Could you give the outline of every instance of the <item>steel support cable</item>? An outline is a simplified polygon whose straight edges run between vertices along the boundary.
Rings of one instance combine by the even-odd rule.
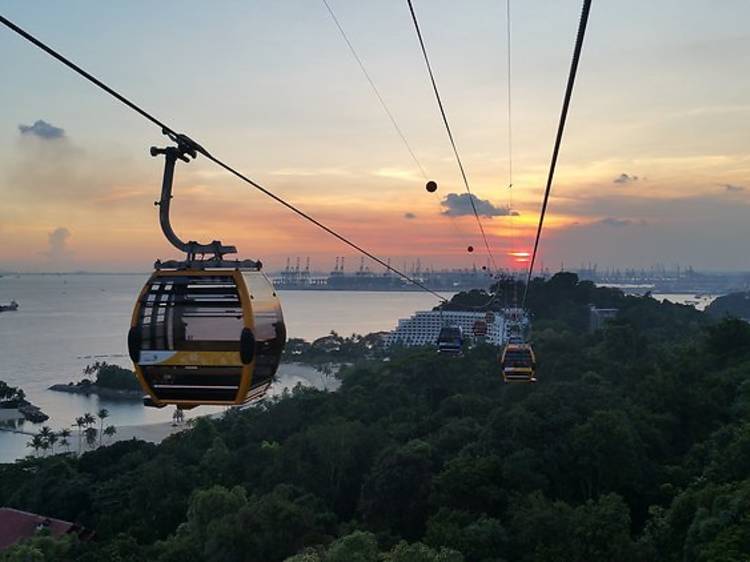
[[[419,160],[394,116],[381,94],[374,81],[371,77],[364,64],[327,0],[322,0],[331,18],[338,29],[348,48],[359,67],[365,77],[396,132],[401,139],[412,159],[420,171],[425,180],[429,179],[424,168]]]
[[[511,39],[511,0],[506,0],[506,20],[507,54],[506,64],[507,70],[507,132],[508,154],[508,204],[510,231],[511,253],[515,244],[515,222],[513,214],[513,159],[512,98],[512,63],[511,48],[512,44]],[[515,275],[509,266],[508,272],[513,281],[513,303],[514,307],[518,306],[517,290],[515,282]],[[506,293],[505,298],[505,303],[507,308],[508,299]]]
[[[591,0],[583,0],[583,5],[569,74],[554,146],[537,230],[522,301],[522,308],[525,308],[542,231],[553,179],[564,130],[581,53],[591,5]]]
[[[513,144],[512,115],[512,76],[511,37],[511,8],[510,4],[511,0],[506,0],[506,11],[507,51],[507,98],[508,140],[508,189],[512,190],[513,184],[513,153],[512,148]],[[512,191],[511,192],[511,202],[512,200]]]
[[[462,177],[465,188],[469,196],[469,200],[483,239],[484,244],[492,265],[494,271],[497,267],[494,256],[490,248],[487,237],[478,212],[465,170],[456,145],[442,101],[436,82],[425,44],[412,2],[412,0],[407,0],[412,19],[429,75],[432,86],[440,113]]]
[[[402,141],[410,156],[413,161],[418,168],[425,181],[429,181],[429,178],[424,167],[421,163],[403,131],[399,125],[395,117],[385,101],[373,79],[371,76],[333,9],[327,0],[322,0],[323,3],[350,52],[391,123],[395,131]],[[450,216],[450,224],[457,234],[466,240],[466,234],[456,225],[454,216]],[[435,192],[435,196],[439,198],[439,195]],[[440,205],[439,201],[436,202]]]
[[[242,180],[304,219],[310,222],[345,244],[389,270],[408,282],[431,294],[444,302],[448,301],[443,296],[429,288],[417,280],[395,268],[365,249],[314,218],[310,215],[283,199],[211,154],[204,148],[196,143],[196,149],[208,159],[231,174]],[[4,25],[107,93],[152,123],[160,127],[163,132],[177,138],[184,137],[155,117],[80,67],[64,56],[6,18],[0,14],[0,22]]]

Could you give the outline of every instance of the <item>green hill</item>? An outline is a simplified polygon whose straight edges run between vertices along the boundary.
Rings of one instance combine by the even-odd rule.
[[[363,360],[341,371],[342,386],[335,394],[302,388],[260,407],[228,414],[221,420],[200,419],[193,429],[174,436],[159,445],[124,441],[74,458],[59,456],[0,466],[0,503],[73,521],[96,530],[96,540],[86,544],[38,539],[0,554],[0,560],[23,560],[23,549],[39,549],[38,560],[330,562],[671,561],[748,560],[750,545],[750,325],[733,319],[710,324],[707,316],[691,308],[594,288],[568,276],[534,284],[534,344],[539,361],[539,384],[506,386],[499,375],[494,347],[477,347],[459,358],[446,359],[430,349],[398,350],[388,360]],[[595,333],[587,333],[580,315],[594,301],[621,309],[618,318]]]
[[[728,317],[728,316],[746,319],[750,319],[750,292],[738,292],[722,296],[717,298],[706,308],[706,312],[711,315],[717,317]]]

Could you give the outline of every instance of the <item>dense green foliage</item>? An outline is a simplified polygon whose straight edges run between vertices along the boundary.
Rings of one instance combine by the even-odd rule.
[[[388,360],[363,360],[341,371],[341,388],[333,394],[300,387],[289,395],[245,411],[231,411],[220,420],[200,419],[192,430],[173,436],[158,446],[137,441],[116,443],[74,458],[66,454],[0,466],[0,503],[79,522],[97,532],[96,542],[68,545],[53,558],[42,554],[34,560],[107,560],[309,562],[690,561],[742,561],[750,557],[750,325],[735,319],[711,325],[695,309],[593,288],[565,275],[544,284],[536,281],[534,343],[539,361],[539,384],[503,386],[496,364],[496,349],[482,345],[449,360],[430,349],[396,350]],[[620,307],[620,317],[595,333],[587,333],[585,317],[589,304]],[[13,559],[22,545],[0,555],[0,561]]]
[[[16,407],[19,403],[23,403],[25,400],[25,394],[23,390],[19,388],[10,386],[4,381],[0,381],[0,401],[3,407]]]
[[[716,317],[725,317],[729,316],[743,318],[747,319],[750,318],[750,292],[745,291],[733,293],[716,298],[706,309],[707,313]]]
[[[308,342],[302,339],[292,338],[288,340],[283,353],[283,360],[291,362],[300,362],[322,367],[333,363],[340,364],[381,357],[386,353],[384,346],[384,333],[376,332],[364,336],[353,334],[348,337],[343,337],[333,330],[329,335],[317,339],[312,342]]]
[[[84,370],[84,374],[91,376],[95,375],[94,383],[101,388],[117,390],[140,390],[140,386],[136,377],[133,371],[116,365],[98,361],[93,364],[87,366]],[[84,379],[86,382],[90,379]]]

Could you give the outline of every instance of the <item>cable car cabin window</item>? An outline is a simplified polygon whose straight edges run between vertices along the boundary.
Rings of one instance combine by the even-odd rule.
[[[504,359],[504,363],[508,366],[513,367],[528,367],[532,366],[532,362],[531,355],[528,351],[522,351],[510,350],[506,352]]]
[[[142,333],[141,349],[148,350],[205,351],[239,351],[240,338],[244,324],[240,298],[232,276],[175,276],[175,277],[155,277],[143,298],[140,322]]]
[[[462,337],[462,333],[460,329],[456,328],[442,328],[439,334],[438,339],[439,342],[452,342],[456,341],[460,342]]]

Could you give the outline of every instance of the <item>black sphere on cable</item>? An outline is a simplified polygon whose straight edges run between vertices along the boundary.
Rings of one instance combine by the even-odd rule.
[[[431,180],[426,183],[426,190],[431,193],[434,193],[437,189],[438,187],[436,182],[432,180]]]
[[[470,245],[471,246],[468,246],[467,250],[470,254],[471,253],[474,251],[474,247]]]

